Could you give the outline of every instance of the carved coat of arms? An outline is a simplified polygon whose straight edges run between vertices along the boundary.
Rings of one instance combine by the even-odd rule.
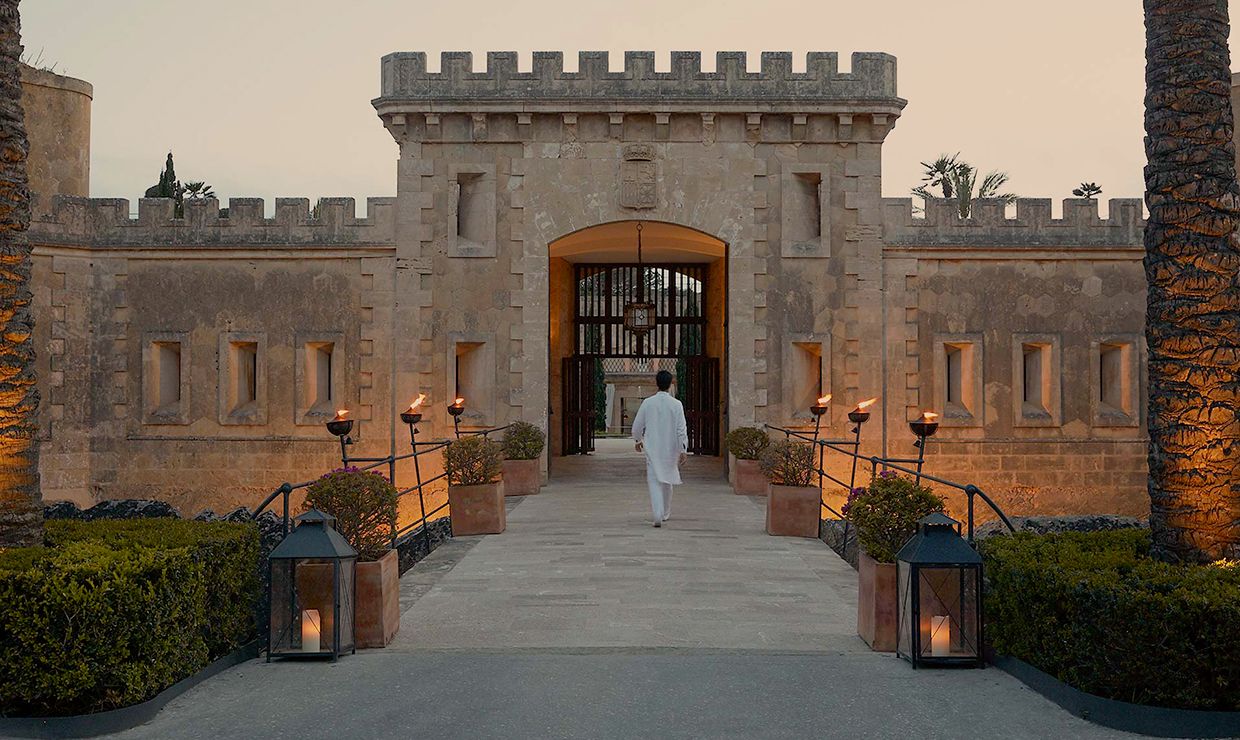
[[[649,209],[657,207],[657,174],[654,147],[649,144],[632,144],[624,148],[621,166],[621,182],[620,205],[625,208],[636,209]]]

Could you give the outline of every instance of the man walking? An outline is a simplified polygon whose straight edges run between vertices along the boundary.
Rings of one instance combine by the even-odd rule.
[[[637,451],[645,453],[647,465],[647,479],[651,500],[654,527],[659,527],[670,518],[672,487],[681,483],[679,467],[687,458],[687,426],[682,403],[668,393],[674,376],[664,369],[656,374],[657,393],[642,401],[633,423],[632,432]]]

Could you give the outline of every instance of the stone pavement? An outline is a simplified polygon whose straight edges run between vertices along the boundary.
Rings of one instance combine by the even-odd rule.
[[[732,495],[715,460],[694,459],[674,497],[672,521],[660,530],[650,526],[642,463],[626,443],[604,442],[593,459],[556,460],[552,484],[512,508],[504,535],[455,539],[402,578],[403,619],[400,634],[388,649],[363,651],[333,664],[251,662],[226,672],[172,702],[153,722],[118,736],[134,740],[247,738],[414,737],[509,738],[801,738],[809,736],[901,737],[1123,737],[1073,717],[998,670],[915,671],[890,655],[873,654],[855,636],[855,573],[819,541],[764,536],[761,501]]]

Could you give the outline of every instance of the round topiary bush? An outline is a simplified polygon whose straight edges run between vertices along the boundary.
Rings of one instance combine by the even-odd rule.
[[[759,455],[760,467],[772,484],[796,487],[810,487],[815,470],[813,446],[808,443],[784,439],[769,444]]]
[[[545,445],[545,434],[536,425],[523,421],[519,421],[511,424],[507,430],[503,442],[503,455],[506,460],[528,460],[537,459],[541,454]]]
[[[856,525],[858,540],[865,553],[880,563],[894,563],[899,549],[917,532],[917,521],[926,515],[944,510],[944,500],[928,488],[917,484],[911,479],[900,476],[893,471],[882,471],[873,479],[867,488],[854,488],[841,512]]]
[[[758,460],[761,454],[770,444],[770,439],[763,430],[753,427],[740,427],[731,431],[726,435],[725,442],[729,452],[738,460]]]
[[[501,444],[481,435],[471,435],[451,442],[444,452],[445,465],[450,485],[461,486],[481,485],[496,482],[501,477],[503,456]]]
[[[391,549],[391,538],[397,524],[398,508],[397,490],[385,477],[375,471],[361,471],[355,468],[347,468],[327,473],[308,487],[303,510],[317,509],[336,518],[335,529],[358,551],[360,560],[378,560]]]

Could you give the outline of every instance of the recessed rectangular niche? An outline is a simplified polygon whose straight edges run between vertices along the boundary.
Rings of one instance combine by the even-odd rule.
[[[1093,379],[1091,386],[1091,396],[1095,426],[1136,426],[1138,418],[1137,408],[1138,388],[1135,340],[1125,338],[1094,342],[1094,350],[1091,360]]]
[[[478,338],[464,338],[452,342],[449,385],[453,398],[461,397],[465,399],[466,411],[463,418],[476,425],[489,423],[495,416],[495,402],[496,368],[492,343]]]
[[[149,333],[143,351],[143,398],[144,424],[188,424],[188,418],[188,364],[187,360],[188,336],[178,333]]]
[[[240,425],[266,424],[265,335],[230,332],[221,335],[220,358],[220,423]]]
[[[342,384],[344,375],[342,344],[344,335],[333,333],[321,334],[299,334],[297,338],[297,350],[295,379],[297,404],[296,423],[306,425],[317,425],[334,416],[338,408],[349,407]]]
[[[829,256],[826,236],[829,232],[829,202],[826,191],[828,171],[826,167],[798,165],[789,165],[781,178],[780,229],[781,253],[783,257],[822,257]]]
[[[824,345],[821,341],[793,341],[787,356],[786,390],[790,419],[811,419],[812,415],[809,410],[819,397],[825,394]]]
[[[1056,426],[1060,424],[1060,403],[1059,344],[1058,337],[1050,335],[1014,335],[1013,340],[1013,405],[1015,426]]]
[[[942,426],[979,426],[982,418],[981,335],[940,335],[935,342],[936,352],[934,360],[936,406],[940,409]]]
[[[494,165],[452,165],[449,174],[449,210],[450,232],[449,257],[493,257],[496,253],[496,178]]]

